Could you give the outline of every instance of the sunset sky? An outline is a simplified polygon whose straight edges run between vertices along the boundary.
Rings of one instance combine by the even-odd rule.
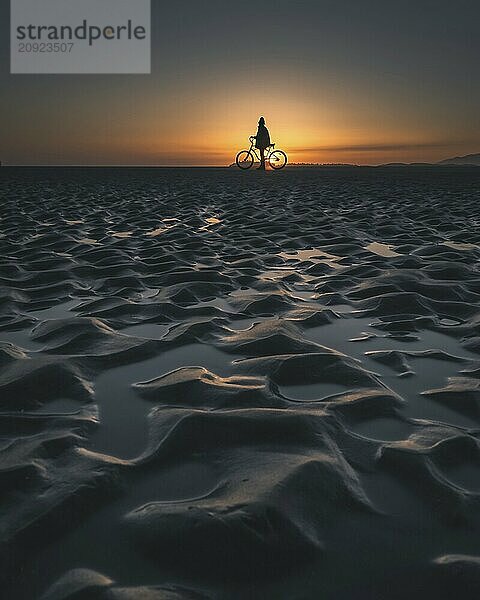
[[[386,0],[263,0],[259,3],[222,0],[152,0],[152,75],[9,75],[9,2],[0,0],[0,160],[7,164],[225,165],[232,162],[237,151],[246,146],[260,115],[264,115],[273,140],[287,152],[292,162],[347,162],[369,164],[398,161],[434,161],[457,155],[480,152],[480,82],[478,62],[480,55],[480,3],[476,0],[425,0],[394,2]]]

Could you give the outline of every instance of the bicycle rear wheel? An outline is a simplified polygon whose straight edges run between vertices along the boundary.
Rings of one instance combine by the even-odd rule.
[[[251,168],[254,162],[253,154],[249,151],[243,150],[238,153],[236,157],[236,164],[240,169],[245,170]]]
[[[287,155],[281,150],[274,150],[269,157],[269,163],[272,168],[276,170],[282,169],[287,163]]]

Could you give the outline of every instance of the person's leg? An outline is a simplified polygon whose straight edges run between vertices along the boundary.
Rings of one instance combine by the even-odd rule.
[[[262,148],[260,150],[261,163],[259,167],[259,169],[265,170],[265,150],[266,149]]]

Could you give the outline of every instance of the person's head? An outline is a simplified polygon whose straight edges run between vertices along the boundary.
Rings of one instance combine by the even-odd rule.
[[[258,123],[260,126],[265,125],[265,120],[263,116],[261,116]]]

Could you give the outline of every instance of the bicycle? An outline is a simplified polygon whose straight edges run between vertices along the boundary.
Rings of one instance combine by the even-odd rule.
[[[238,153],[236,157],[236,163],[239,168],[243,170],[251,168],[256,160],[260,162],[260,158],[255,147],[255,136],[250,136],[249,140],[251,144],[249,150],[243,150]],[[279,149],[275,149],[275,144],[270,144],[266,149],[265,162],[268,162],[271,167],[276,170],[282,169],[287,163],[287,156],[285,152]]]

